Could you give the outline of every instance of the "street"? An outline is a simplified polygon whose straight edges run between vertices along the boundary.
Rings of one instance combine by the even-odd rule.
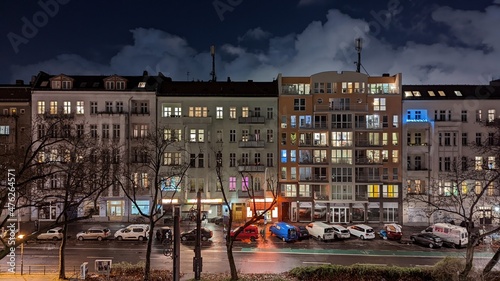
[[[349,239],[325,243],[313,239],[287,243],[267,234],[265,241],[261,236],[256,242],[244,241],[235,241],[233,251],[237,267],[242,273],[276,273],[286,271],[299,266],[330,264],[348,265],[357,263],[383,265],[412,266],[430,266],[446,256],[464,257],[465,249],[442,248],[438,249],[431,249],[409,243],[400,243],[396,241],[383,240],[378,237],[373,240],[363,240],[353,237]],[[75,233],[94,225],[86,224],[71,226],[66,252],[66,269],[68,273],[79,271],[80,265],[84,262],[89,262],[89,272],[94,272],[94,260],[109,259],[115,264],[121,262],[128,262],[134,264],[145,259],[147,241],[117,241],[113,239],[101,241],[79,241],[75,239]],[[24,272],[55,272],[58,267],[58,259],[59,241],[31,241],[24,246]],[[203,225],[212,230],[214,234],[211,240],[202,242],[203,272],[220,273],[229,271],[225,242],[223,235],[222,227],[211,223]],[[153,269],[167,269],[172,270],[172,259],[163,255],[163,245],[154,240],[151,258],[151,264]],[[192,272],[192,263],[194,255],[195,242],[181,242],[181,272]],[[476,261],[484,263],[492,256],[493,252],[489,250],[476,252]],[[109,226],[113,235],[117,229],[126,225],[115,224]],[[194,228],[194,224],[182,223],[182,231]],[[5,263],[1,263],[0,269],[3,273],[7,270]],[[17,271],[20,272],[19,263],[17,263]],[[17,254],[21,255],[18,248]]]

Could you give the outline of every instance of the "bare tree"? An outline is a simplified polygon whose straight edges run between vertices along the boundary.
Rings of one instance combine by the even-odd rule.
[[[188,163],[182,161],[183,157],[179,156],[185,151],[183,142],[178,141],[165,134],[166,128],[157,128],[149,133],[143,138],[136,139],[132,148],[138,152],[139,158],[131,161],[123,176],[124,180],[118,179],[127,198],[131,200],[141,216],[145,217],[150,229],[148,236],[144,274],[144,281],[150,280],[151,254],[155,226],[164,216],[162,203],[162,199],[173,199],[176,193],[180,191],[181,183],[184,178],[189,167]],[[148,210],[144,210],[137,205],[137,200],[139,196],[144,195],[149,193],[151,197],[151,206]],[[147,185],[145,179],[138,176],[140,174],[148,174]],[[175,153],[175,157],[166,156],[166,153]]]
[[[69,224],[76,221],[89,218],[92,214],[81,209],[95,209],[100,194],[110,186],[110,176],[119,169],[116,167],[120,161],[112,161],[109,150],[114,150],[113,144],[97,144],[98,140],[80,131],[75,130],[75,125],[72,119],[67,116],[58,115],[48,118],[38,117],[34,124],[33,128],[37,128],[32,134],[31,141],[24,151],[15,151],[14,155],[22,155],[21,159],[17,164],[16,184],[17,192],[15,210],[24,210],[29,212],[33,209],[43,210],[50,215],[52,221],[16,242],[16,246],[31,239],[35,239],[38,234],[56,226],[62,226],[63,238],[59,250],[59,278],[65,278],[65,257],[64,253],[67,239],[67,229]],[[48,201],[58,206],[59,212],[53,213],[45,208]],[[4,248],[1,253],[2,258],[9,252],[4,241]],[[4,217],[3,223],[7,222],[8,217]]]
[[[409,194],[405,199],[409,204],[425,205],[428,217],[434,216],[439,219],[451,219],[455,221],[462,221],[468,232],[468,241],[467,245],[460,245],[466,247],[465,265],[459,276],[459,280],[466,280],[473,267],[474,252],[476,244],[484,237],[492,233],[499,231],[500,227],[497,227],[486,233],[477,232],[474,228],[474,222],[479,220],[482,214],[481,206],[486,205],[491,205],[495,203],[495,199],[500,195],[498,188],[500,181],[500,174],[497,168],[479,160],[462,158],[462,159],[450,165],[449,171],[440,173],[439,179],[432,179],[427,194]],[[488,265],[485,269],[485,274],[493,267]],[[493,263],[494,259],[489,262]]]
[[[257,215],[256,211],[252,213],[252,217],[234,231],[232,236],[231,232],[233,220],[233,214],[231,206],[228,199],[227,192],[224,188],[223,179],[224,177],[222,167],[222,163],[220,157],[221,153],[220,150],[216,152],[216,157],[217,161],[215,169],[218,183],[221,188],[221,191],[223,196],[224,202],[228,209],[229,216],[227,224],[224,224],[226,235],[226,251],[230,268],[231,280],[238,280],[238,270],[237,270],[233,254],[233,244],[237,236],[248,226],[262,220],[267,213],[277,204],[278,192],[276,171],[271,168],[267,168],[273,171],[265,178],[266,191],[272,195],[272,200],[262,213]],[[246,187],[244,191],[252,201],[253,206],[253,210],[257,210],[256,193],[256,191],[253,185],[248,186],[248,181],[244,181]],[[245,172],[239,172],[243,179]]]

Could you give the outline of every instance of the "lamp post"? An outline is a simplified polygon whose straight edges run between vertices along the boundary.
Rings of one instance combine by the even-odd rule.
[[[21,234],[19,235],[18,236],[18,237],[21,241],[21,275],[23,275],[23,263],[24,247],[24,242],[21,240],[23,240],[24,236],[25,235]]]

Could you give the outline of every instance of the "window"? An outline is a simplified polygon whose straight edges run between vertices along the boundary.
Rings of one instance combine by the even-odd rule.
[[[242,117],[249,117],[249,108],[247,107],[242,107]]]
[[[241,141],[245,142],[249,141],[249,130],[247,129],[243,129],[241,132]]]
[[[230,167],[235,167],[236,165],[236,153],[230,153],[229,156],[230,163],[229,164]]]
[[[63,114],[71,114],[71,102],[69,101],[63,101]]]
[[[236,119],[237,116],[236,111],[236,107],[230,107],[229,112],[230,113],[229,116],[230,114],[229,118],[232,119]]]
[[[229,142],[233,142],[232,143],[236,142],[236,130],[232,129],[230,131],[230,138]]]
[[[223,130],[217,130],[216,134],[217,138],[217,142],[220,143],[224,142],[223,141]]]
[[[274,113],[274,111],[272,107],[268,107],[267,110],[267,119],[273,119],[274,117],[273,111]]]
[[[462,133],[462,144],[463,146],[467,146],[468,144],[468,134],[466,133]]]
[[[95,138],[93,139],[97,138],[97,125],[93,124],[91,124],[90,127],[90,132],[91,138]]]
[[[203,168],[204,166],[204,155],[205,154],[202,153],[198,154],[198,166],[199,168]]]
[[[280,154],[281,155],[280,160],[281,158],[281,163],[287,163],[287,150],[283,149]]]
[[[396,128],[398,127],[399,123],[399,116],[397,115],[393,115],[393,127]]]
[[[123,113],[123,102],[121,101],[117,101],[115,105],[116,105],[116,112],[119,113]]]
[[[331,163],[340,164],[352,164],[352,150],[336,149],[331,151]]]
[[[177,141],[181,141],[182,139],[182,129],[164,129],[164,140],[175,142]]]
[[[492,132],[488,133],[488,144],[489,146],[493,146],[494,144],[494,133],[490,133]]]
[[[476,133],[476,144],[477,146],[481,146],[482,144],[482,134],[480,133]]]
[[[294,99],[294,110],[297,111],[305,111],[305,99]]]
[[[249,153],[241,153],[241,160],[240,165],[247,166],[245,165],[249,165]]]
[[[398,134],[397,132],[393,132],[392,135],[392,144],[394,145],[398,145]]]
[[[352,196],[353,188],[351,185],[332,185],[332,199],[335,200],[352,200],[353,194]]]
[[[50,101],[50,106],[49,110],[50,114],[54,115],[57,114],[58,109],[57,106],[57,101]]]
[[[294,184],[282,184],[281,187],[281,195],[285,197],[296,197],[297,195],[297,186]]]
[[[229,191],[236,191],[236,177],[229,177]]]
[[[462,110],[461,113],[461,121],[463,122],[467,122],[467,110]]]
[[[241,190],[244,191],[248,191],[249,183],[249,177],[245,176],[243,178],[242,176],[242,181]]]
[[[479,108],[479,110],[476,110],[476,122],[481,122],[482,120],[482,112]]]
[[[451,171],[451,158],[449,157],[444,157],[444,171],[449,171],[447,172]]]
[[[102,124],[102,138],[104,139],[108,139],[109,137],[109,124]]]
[[[207,117],[208,115],[208,108],[206,107],[189,107],[189,117],[198,117],[196,118]]]
[[[165,152],[164,155],[164,159],[163,164],[171,166],[172,165],[180,165],[181,161],[181,153],[179,152]]]
[[[300,184],[299,187],[299,197],[311,197],[312,195],[312,190],[310,186],[311,185],[305,184]]]
[[[45,114],[45,101],[38,101],[37,104],[37,113],[40,114]]]
[[[82,124],[77,124],[76,127],[76,134],[78,138],[82,137],[84,133],[84,125]]]
[[[397,198],[398,196],[398,185],[383,185],[382,192],[382,196],[385,198]]]
[[[490,123],[494,121],[495,119],[495,109],[489,109],[488,112],[488,122],[490,122]]]
[[[352,168],[332,168],[332,182],[352,182]]]
[[[267,131],[266,140],[269,144],[270,143],[274,142],[274,133],[272,129],[268,129]]]
[[[351,132],[332,132],[331,135],[331,145],[334,147],[339,147],[352,146],[353,144],[353,140],[352,142],[353,137],[353,133]]]
[[[266,166],[269,167],[273,167],[274,165],[274,160],[273,153],[267,153],[267,161]]]
[[[257,165],[261,165],[261,154],[259,153],[255,153],[254,156],[254,164]]]
[[[223,107],[216,107],[216,119],[223,119]]]
[[[93,114],[97,114],[98,112],[98,103],[95,101],[91,101],[90,104],[90,113]]]
[[[373,106],[373,110],[376,111],[385,111],[386,109],[386,98],[374,98]]]
[[[475,159],[475,170],[482,170],[483,162],[483,158],[480,156],[476,156]]]
[[[76,104],[76,114],[84,114],[84,101],[77,101]]]
[[[392,153],[392,162],[394,163],[398,163],[399,161],[399,155],[398,150],[393,150]]]
[[[196,159],[196,154],[190,154],[190,158],[189,167],[193,168],[195,167]]]
[[[380,189],[379,185],[375,184],[373,185],[368,185],[368,198],[379,198],[380,196]]]
[[[120,124],[113,124],[113,139],[119,139],[120,137]]]
[[[108,113],[112,113],[113,111],[113,102],[111,101],[106,101],[105,104],[105,112]]]

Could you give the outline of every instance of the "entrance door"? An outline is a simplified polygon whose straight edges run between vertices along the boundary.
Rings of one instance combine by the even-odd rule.
[[[347,223],[350,221],[349,216],[349,208],[345,207],[333,207],[332,209],[331,207],[332,213],[332,218],[331,218],[333,223]]]
[[[283,202],[282,205],[282,210],[281,208],[282,216],[282,221],[290,221],[290,203],[288,202]]]

